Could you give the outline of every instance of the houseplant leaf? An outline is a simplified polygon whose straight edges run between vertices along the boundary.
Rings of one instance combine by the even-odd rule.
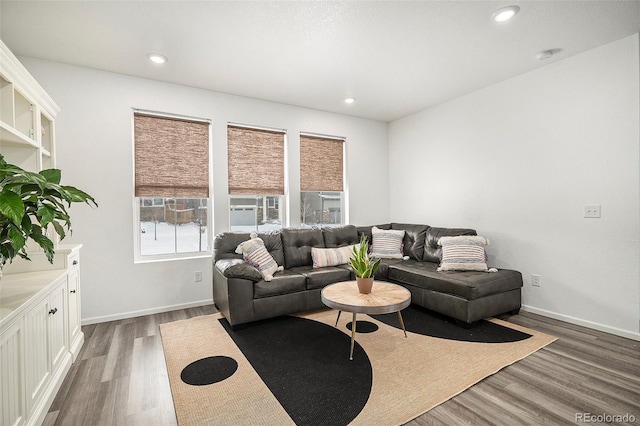
[[[40,175],[44,177],[49,182],[57,184],[60,184],[61,178],[61,170],[57,169],[47,169],[39,172]]]
[[[11,220],[14,224],[19,225],[25,212],[25,207],[23,202],[20,196],[11,190],[6,190],[4,188],[0,194],[0,213],[1,213]]]

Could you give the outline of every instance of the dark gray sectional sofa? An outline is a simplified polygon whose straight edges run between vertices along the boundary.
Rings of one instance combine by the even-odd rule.
[[[251,238],[249,233],[223,233],[216,236],[214,243],[213,296],[215,304],[232,326],[268,318],[320,308],[324,307],[320,294],[323,287],[336,282],[355,279],[349,265],[343,265],[313,269],[311,247],[334,248],[358,243],[362,234],[366,234],[371,242],[371,226],[361,227],[347,225],[333,228],[287,228],[272,233],[258,234],[278,264],[284,266],[284,271],[275,273],[271,282],[264,281],[258,270],[242,260],[242,255],[234,253],[238,244]],[[522,276],[518,271],[502,269],[495,273],[438,271],[440,251],[438,240],[444,236],[477,235],[472,229],[430,227],[426,225],[393,223],[375,226],[381,229],[404,230],[403,250],[408,259],[384,259],[376,273],[375,279],[399,284],[410,290],[413,303],[454,318],[463,325],[471,325],[483,318],[509,312],[517,313],[521,305]]]

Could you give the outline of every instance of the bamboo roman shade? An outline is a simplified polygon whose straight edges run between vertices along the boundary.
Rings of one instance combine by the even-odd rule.
[[[301,191],[332,191],[339,192],[343,191],[343,150],[344,140],[304,135],[300,134],[300,179]]]
[[[284,195],[284,132],[228,125],[228,175],[229,195],[247,194],[252,195]]]
[[[150,115],[136,112],[134,118],[135,172],[135,197],[209,198],[209,122],[193,121],[170,117]]]

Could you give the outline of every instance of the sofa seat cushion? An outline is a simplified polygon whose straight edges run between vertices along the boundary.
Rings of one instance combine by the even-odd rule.
[[[335,267],[314,268],[311,266],[298,266],[300,267],[295,267],[290,270],[291,271],[306,277],[306,289],[319,289],[323,288],[327,285],[342,281],[347,281],[351,279],[351,272],[347,268]]]
[[[382,259],[374,275],[375,280],[382,281],[387,281],[389,277],[389,266],[405,262],[403,259]]]
[[[352,267],[348,264],[343,264],[345,265],[337,265],[334,267],[341,269],[347,270],[349,273],[349,280],[355,280],[355,275],[354,275]]]
[[[259,281],[254,284],[254,298],[261,298],[302,291],[306,290],[306,277],[291,271],[285,270],[284,271],[275,273],[272,280],[268,282],[263,280]]]
[[[521,272],[503,269],[494,273],[470,271],[437,271],[437,264],[429,262],[419,262],[412,260],[395,263],[389,266],[389,280],[403,284],[407,284],[441,293],[450,294],[469,300],[474,300],[479,298],[523,287]]]

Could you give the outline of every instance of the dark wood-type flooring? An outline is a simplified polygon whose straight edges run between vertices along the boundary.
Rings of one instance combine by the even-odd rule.
[[[489,377],[455,397],[408,423],[412,426],[427,425],[560,425],[581,423],[578,413],[589,413],[593,416],[628,414],[635,417],[633,424],[640,424],[640,342],[619,337],[528,313],[521,314],[502,319],[556,336],[558,340],[537,352]],[[164,360],[159,324],[216,312],[213,305],[85,326],[85,343],[63,384],[45,420],[44,425],[176,425],[176,420]]]

